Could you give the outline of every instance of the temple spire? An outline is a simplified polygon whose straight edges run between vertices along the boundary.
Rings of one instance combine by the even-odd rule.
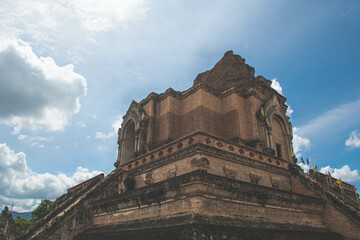
[[[250,81],[255,79],[255,69],[247,64],[245,63],[245,59],[238,55],[234,55],[232,51],[227,51],[222,58],[212,69],[199,74],[194,81],[194,86],[200,83],[210,86],[215,89],[219,89],[228,88],[238,84],[246,81]]]

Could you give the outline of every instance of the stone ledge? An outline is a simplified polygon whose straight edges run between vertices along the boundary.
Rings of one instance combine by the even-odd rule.
[[[313,204],[321,206],[324,204],[324,201],[318,198],[294,193],[251,183],[210,174],[202,170],[198,170],[170,179],[140,188],[105,199],[100,199],[91,203],[91,208],[95,209],[98,208],[95,212],[101,212],[101,209],[111,209],[115,211],[117,210],[110,206],[124,202],[133,201],[133,207],[137,207],[154,203],[159,204],[167,199],[169,195],[165,194],[169,191],[175,191],[185,184],[189,184],[197,182],[205,184],[212,184],[213,188],[217,188],[228,192],[234,193],[230,199],[238,200],[244,198],[254,198],[259,204],[267,199],[275,199],[283,201],[284,203]],[[204,195],[200,192],[193,194],[197,195]],[[225,196],[216,196],[220,198]]]
[[[144,154],[139,156],[134,159],[119,166],[122,170],[127,171],[135,169],[145,165],[159,160],[163,161],[169,157],[173,158],[173,154],[181,151],[185,149],[196,145],[198,146],[200,145],[213,148],[219,150],[224,153],[228,153],[234,156],[240,156],[244,158],[250,159],[268,165],[278,167],[276,168],[288,169],[288,164],[289,164],[286,160],[282,159],[269,155],[263,153],[256,149],[248,147],[249,146],[238,144],[234,144],[233,142],[202,132],[198,131],[184,137]]]
[[[333,239],[331,240],[344,239],[341,235],[331,232],[327,228],[319,226],[304,226],[289,224],[278,224],[256,221],[250,221],[246,219],[237,218],[237,219],[218,216],[211,217],[198,214],[191,214],[171,218],[155,220],[145,218],[140,221],[134,221],[123,224],[102,226],[89,228],[79,235],[74,238],[75,240],[88,239],[123,239],[243,239],[250,240],[257,239],[289,239],[296,240],[311,239],[324,240]],[[191,238],[186,237],[187,231],[191,232]],[[242,238],[230,238],[233,236],[237,236]]]

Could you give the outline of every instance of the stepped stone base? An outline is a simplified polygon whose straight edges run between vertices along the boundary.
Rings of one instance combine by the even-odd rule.
[[[327,229],[319,227],[304,227],[292,225],[264,223],[260,223],[229,219],[221,217],[209,217],[198,215],[189,215],[165,220],[146,220],[120,225],[113,225],[90,228],[73,239],[78,240],[112,239],[120,240],[124,239],[141,240],[145,239],[152,240],[166,240],[170,239],[177,240],[218,240],[222,239],[233,240],[262,240],[266,239],[271,240],[306,240],[336,240],[344,239],[341,235],[331,232]]]

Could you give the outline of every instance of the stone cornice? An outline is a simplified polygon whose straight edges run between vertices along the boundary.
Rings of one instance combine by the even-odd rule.
[[[153,165],[157,163],[167,161],[175,158],[175,153],[184,154],[188,148],[188,152],[193,152],[197,150],[202,150],[211,153],[211,149],[217,151],[215,156],[221,156],[238,161],[242,159],[243,160],[252,162],[259,166],[266,166],[272,168],[288,170],[288,163],[286,160],[271,156],[259,151],[259,150],[240,144],[236,144],[232,142],[203,132],[197,131],[170,143],[139,156],[119,166],[122,170],[127,171],[136,169],[140,170],[140,167]],[[197,145],[197,149],[193,147]],[[179,157],[177,154],[176,158]]]
[[[152,100],[159,102],[165,99],[170,96],[175,98],[181,100],[201,89],[218,97],[219,98],[224,98],[232,94],[236,94],[245,98],[250,96],[254,96],[264,101],[268,99],[275,94],[279,98],[281,103],[286,103],[286,98],[278,93],[278,92],[269,86],[258,82],[246,82],[246,83],[231,87],[222,91],[217,90],[205,84],[200,83],[182,92],[173,90],[172,88],[167,89],[165,92],[160,94],[152,92],[144,99],[139,103],[143,106]]]

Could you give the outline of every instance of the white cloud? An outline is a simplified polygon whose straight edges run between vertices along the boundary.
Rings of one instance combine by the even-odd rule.
[[[80,121],[79,120],[76,124],[77,126],[82,127],[86,127],[86,124]]]
[[[118,132],[118,130],[121,126],[123,119],[121,115],[118,115],[116,119],[112,124],[111,126],[113,129],[113,131],[109,133],[106,134],[102,132],[96,132],[95,137],[97,139],[102,139],[102,140],[110,138],[116,136],[116,135]]]
[[[115,134],[114,132],[111,132],[107,134],[100,132],[96,132],[95,137],[97,139],[104,139],[102,140],[113,137]]]
[[[324,174],[327,174],[329,172],[332,176],[333,170],[334,169],[330,167],[330,165],[329,165],[325,167],[323,167],[318,171]]]
[[[49,142],[54,141],[54,137],[53,136],[45,137],[39,136],[36,136],[29,138],[34,141],[36,141]]]
[[[6,36],[17,37],[24,35],[29,36],[37,41],[46,41],[50,42],[57,38],[61,38],[61,33],[67,32],[74,34],[81,32],[97,33],[120,29],[126,29],[129,24],[145,18],[149,9],[149,1],[141,0],[134,0],[130,1],[124,0],[105,0],[101,1],[87,0],[75,0],[77,1],[67,0],[60,1],[52,0],[32,0],[20,1],[4,0],[0,9],[0,24],[1,34]],[[63,35],[70,37],[67,33]]]
[[[65,192],[68,188],[89,178],[101,173],[97,171],[91,172],[87,169],[79,166],[73,176],[69,177],[62,173],[56,175],[48,173],[37,173],[32,171],[27,165],[25,153],[22,152],[16,153],[12,150],[4,143],[0,145],[0,204],[2,208],[5,205],[11,205],[13,200],[17,201],[19,205],[15,205],[14,210],[30,210],[40,199],[55,199]]]
[[[335,136],[339,133],[353,126],[358,125],[360,116],[360,98],[358,100],[341,105],[323,114],[301,128],[303,132],[304,136],[317,136],[322,137],[326,134],[331,134]]]
[[[360,148],[360,135],[358,131],[359,130],[354,130],[356,131],[351,132],[350,137],[346,140],[345,145],[348,147],[356,148]]]
[[[272,81],[271,86],[272,88],[276,90],[279,94],[283,95],[282,88],[276,78],[275,78],[270,81]]]
[[[72,64],[61,67],[57,66],[53,59],[49,57],[38,57],[32,50],[29,44],[21,40],[8,40],[0,42],[0,103],[0,123],[13,127],[13,133],[18,134],[24,128],[32,130],[44,129],[48,131],[56,131],[63,130],[71,116],[79,111],[80,107],[79,98],[86,94],[86,80],[80,75],[74,72],[74,68]]]
[[[302,163],[297,164],[302,168],[305,173],[308,173],[310,168],[310,166],[306,164]]]
[[[98,171],[94,171],[90,172],[89,169],[78,166],[80,167],[77,167],[76,171],[71,178],[75,183],[76,184],[80,183],[99,174],[102,173]]]
[[[301,136],[301,131],[299,128],[295,127],[293,129],[293,144],[294,152],[297,157],[301,157],[302,152],[310,150],[311,144],[310,140],[306,138]]]
[[[30,137],[22,134],[23,135],[19,135],[18,138],[19,140],[24,141],[31,146],[37,146],[41,148],[43,148],[46,146],[42,143],[46,142],[50,142],[54,141],[54,137],[52,136],[47,137],[37,136]]]
[[[24,135],[22,134],[18,136],[19,141],[20,140],[23,140],[27,138],[27,135]]]
[[[67,7],[72,9],[76,15],[80,20],[85,29],[96,32],[102,32],[114,29],[119,26],[126,27],[126,23],[141,19],[145,17],[148,10],[145,0],[135,0],[131,1],[121,0],[106,0],[100,1],[86,0],[82,0],[72,1],[68,0],[66,3]]]
[[[293,113],[293,109],[289,106],[291,105],[289,105],[286,103],[285,103],[288,107],[286,112],[286,116],[291,117],[291,114]]]
[[[121,115],[118,115],[116,119],[112,124],[112,128],[113,128],[115,133],[117,134],[119,128],[121,128],[121,125],[123,121],[123,119]]]
[[[41,148],[44,148],[45,146],[46,145],[39,143],[41,142],[34,142],[30,143],[30,146],[37,146]]]
[[[350,168],[348,165],[344,165],[342,168],[338,169],[336,168],[334,169],[329,166],[323,167],[320,170],[321,173],[325,174],[329,171],[332,176],[333,177],[338,179],[340,178],[343,180],[341,181],[349,182],[359,180],[360,178],[358,170],[353,170],[352,172]]]

